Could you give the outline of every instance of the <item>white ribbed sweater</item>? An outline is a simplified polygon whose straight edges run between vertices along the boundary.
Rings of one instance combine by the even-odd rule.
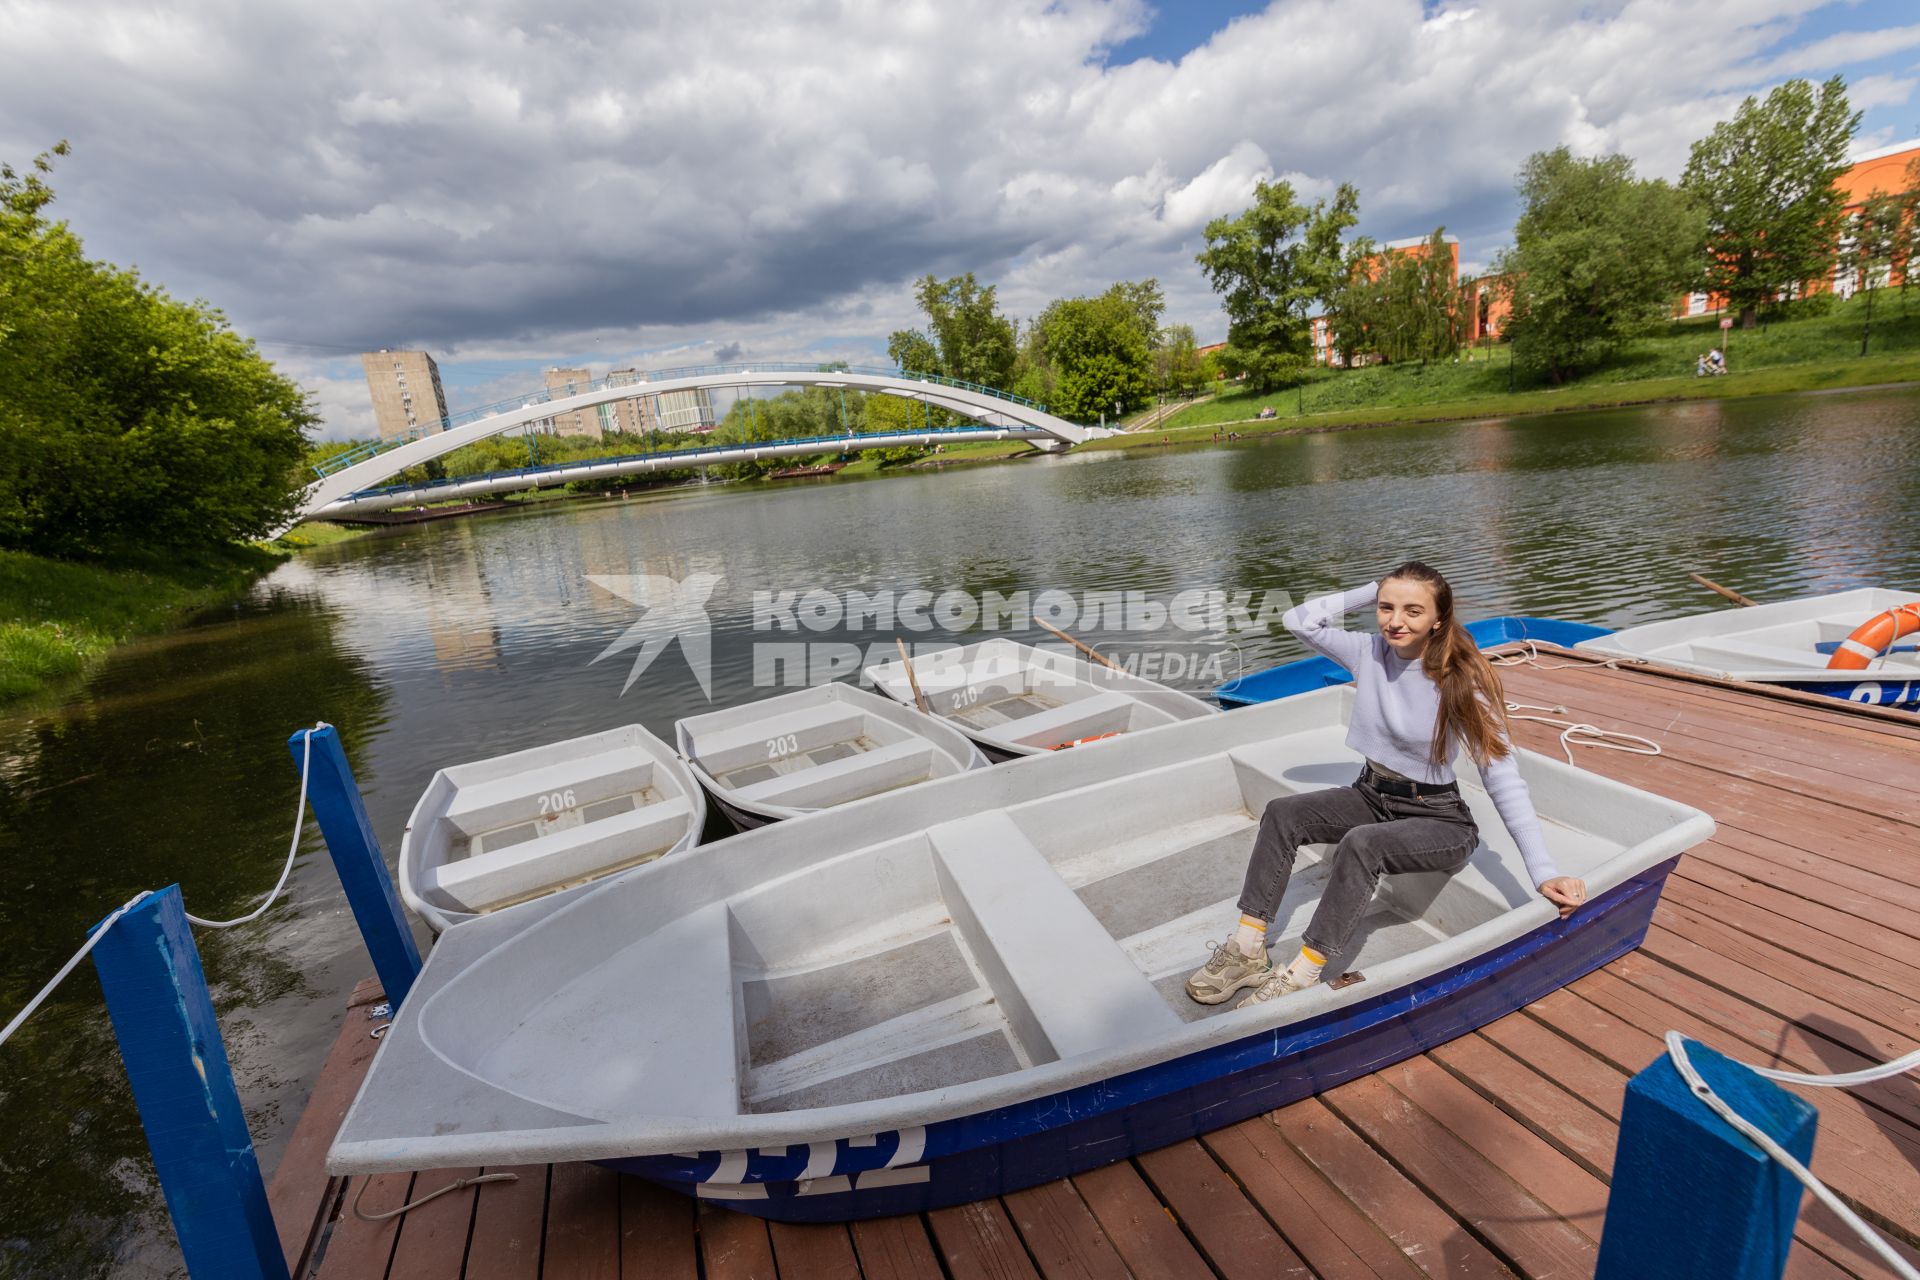
[[[1418,661],[1399,659],[1381,635],[1347,631],[1332,624],[1341,616],[1374,603],[1379,584],[1373,582],[1363,587],[1310,600],[1286,612],[1281,621],[1295,636],[1354,674],[1358,694],[1345,743],[1376,763],[1418,782],[1441,784],[1456,780],[1450,762],[1434,763],[1429,756],[1438,708],[1439,692]],[[1541,826],[1512,752],[1480,770],[1487,791],[1520,852],[1536,887],[1560,874],[1546,848]]]

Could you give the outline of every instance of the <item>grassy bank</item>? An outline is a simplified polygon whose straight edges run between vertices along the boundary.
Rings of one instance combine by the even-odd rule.
[[[296,551],[316,547],[327,546],[361,537],[373,531],[376,526],[350,526],[322,521],[310,521],[296,526],[274,542],[272,547],[286,551]]]
[[[1457,362],[1315,371],[1303,385],[1264,393],[1230,391],[1174,415],[1162,433],[1186,440],[1229,424],[1241,434],[1401,421],[1434,421],[1701,398],[1724,398],[1905,381],[1920,377],[1920,289],[1908,301],[1892,290],[1875,299],[1870,356],[1858,356],[1867,305],[1859,298],[1835,307],[1829,314],[1771,324],[1762,330],[1735,330],[1726,343],[1731,373],[1721,378],[1694,378],[1695,357],[1724,338],[1710,317],[1679,323],[1630,345],[1605,365],[1557,387],[1510,367],[1507,347],[1468,352]],[[1258,421],[1259,410],[1271,407],[1278,418]]]
[[[191,613],[231,597],[281,558],[269,550],[236,547],[224,556],[200,564],[141,567],[111,567],[56,561],[17,551],[0,551],[0,704],[11,703],[76,676],[111,647],[132,637],[165,629]]]

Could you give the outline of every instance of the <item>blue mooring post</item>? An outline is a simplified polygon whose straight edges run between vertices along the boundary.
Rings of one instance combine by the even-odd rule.
[[[410,989],[422,962],[336,729],[325,724],[312,732],[308,797],[388,1002],[397,1009]],[[306,729],[292,734],[288,744],[297,768],[303,756]]]
[[[188,1271],[197,1280],[287,1280],[288,1269],[177,884],[150,895],[113,923],[92,953],[142,1123]]]
[[[1664,1055],[1629,1081],[1595,1280],[1634,1280],[1654,1276],[1710,1276],[1720,1280],[1777,1280],[1783,1273],[1804,1189],[1794,1176],[1725,1122],[1692,1093],[1669,1057]],[[1811,1159],[1818,1116],[1813,1106],[1707,1047],[1689,1042],[1688,1059],[1718,1097],[1806,1165]]]

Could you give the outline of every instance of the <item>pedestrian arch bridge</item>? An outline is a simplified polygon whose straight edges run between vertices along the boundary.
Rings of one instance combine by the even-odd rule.
[[[833,368],[811,364],[753,363],[668,370],[640,376],[625,374],[591,383],[571,394],[544,391],[450,417],[406,437],[374,443],[329,459],[315,468],[318,478],[305,493],[294,523],[595,478],[812,454],[982,440],[1028,439],[1060,449],[1109,432],[1068,422],[1030,401],[989,387],[895,369]],[[551,417],[638,395],[651,396],[704,389],[752,390],[812,386],[894,396],[971,420],[972,425],[723,444],[613,458],[586,459],[416,484],[379,487],[381,482],[468,444]]]

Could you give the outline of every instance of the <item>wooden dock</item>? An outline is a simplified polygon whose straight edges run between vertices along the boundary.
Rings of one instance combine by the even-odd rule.
[[[327,1178],[320,1161],[374,1051],[367,988],[356,999],[273,1181],[272,1203],[294,1275],[361,1280],[588,1278],[1027,1277],[1566,1277],[1593,1273],[1626,1080],[1658,1055],[1670,1027],[1747,1061],[1815,1072],[1847,1072],[1920,1045],[1920,724],[1910,717],[1631,668],[1611,669],[1546,648],[1537,665],[1504,670],[1511,700],[1567,707],[1565,718],[1644,735],[1663,747],[1657,758],[1576,747],[1582,766],[1705,809],[1720,823],[1717,837],[1681,860],[1642,949],[1540,1002],[1446,1046],[1285,1109],[1077,1177],[965,1206],[848,1226],[772,1225],[585,1164],[518,1168],[519,1180],[468,1188],[381,1224],[356,1218],[352,1203],[377,1213],[479,1170],[445,1170],[349,1179]],[[1909,1076],[1859,1090],[1802,1090],[1821,1112],[1813,1170],[1920,1261],[1920,1080]],[[1787,1274],[1811,1278],[1888,1274],[1828,1212],[1804,1210]],[[1558,730],[1525,721],[1515,727],[1522,746],[1555,754]]]

